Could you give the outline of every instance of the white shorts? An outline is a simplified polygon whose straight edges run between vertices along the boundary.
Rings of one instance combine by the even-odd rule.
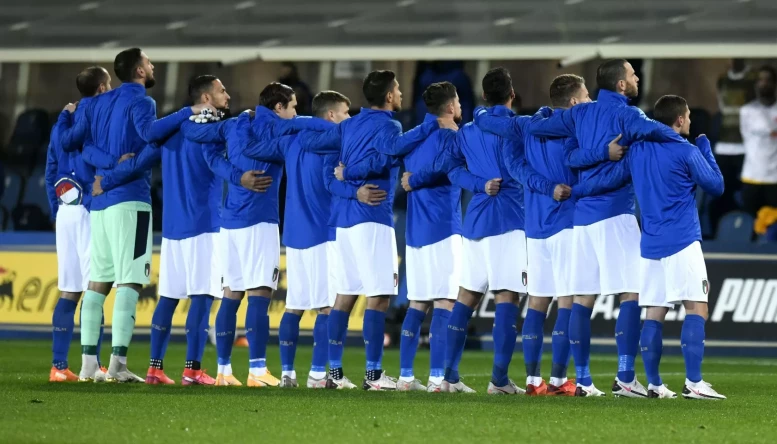
[[[697,241],[674,255],[658,260],[640,258],[640,267],[641,285],[639,295],[639,305],[649,307],[666,307],[670,308],[683,301],[708,302],[709,285],[704,258],[700,243]]]
[[[364,295],[368,297],[397,294],[398,280],[398,262],[396,241],[394,228],[382,224],[367,222],[347,228],[337,228],[336,233],[336,276],[335,287],[338,294],[347,295]]]
[[[530,296],[543,297],[560,297],[573,295],[569,282],[573,267],[572,262],[573,229],[565,229],[545,239],[527,238],[528,266],[528,282],[527,289]]]
[[[83,205],[60,205],[57,213],[56,224],[56,245],[58,269],[58,290],[65,292],[84,292],[88,286],[90,271],[90,245],[91,231],[90,214]]]
[[[475,240],[463,238],[463,251],[460,282],[460,286],[468,290],[484,294],[487,290],[496,291],[507,290],[520,293],[527,293],[526,283],[528,279],[526,237],[523,230],[514,230],[503,234]]]
[[[216,246],[219,238],[219,233],[204,233],[196,236],[180,240],[162,239],[161,250],[159,282],[159,294],[168,298],[185,299],[191,295],[209,295],[221,298],[223,294],[221,287],[221,267]]]
[[[333,283],[330,278],[329,256],[334,256],[335,242],[327,242],[309,248],[303,249],[286,248],[286,268],[288,287],[286,295],[286,309],[303,310],[317,309],[332,306],[336,296]]]
[[[623,214],[586,226],[576,226],[573,231],[571,286],[570,291],[576,295],[605,295],[625,293],[637,293],[639,289],[639,275],[635,271],[639,269],[641,233],[636,219],[633,215]]]
[[[412,301],[430,301],[438,299],[447,299],[456,300],[458,296],[458,283],[463,245],[461,235],[454,235],[430,245],[419,247],[406,246],[406,254],[407,298]]]
[[[249,227],[237,229],[221,229],[219,236],[220,257],[222,258],[223,287],[228,287],[233,291],[244,291],[261,287],[268,287],[275,291],[277,287],[280,269],[280,243],[278,225],[270,223],[260,223]]]

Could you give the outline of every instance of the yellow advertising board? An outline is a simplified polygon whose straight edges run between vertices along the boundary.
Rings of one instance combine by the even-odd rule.
[[[1,251],[0,256],[0,324],[50,325],[53,311],[58,299],[56,254],[52,252],[23,252]],[[158,299],[159,253],[152,255],[151,274],[151,283],[141,290],[136,315],[136,327],[150,327],[152,316]],[[280,261],[279,285],[269,310],[271,328],[278,328],[284,309],[287,284],[286,275],[286,258],[282,253]],[[360,297],[351,315],[349,330],[361,330],[365,303],[364,297]],[[173,327],[184,327],[189,304],[188,299],[179,303],[173,319]],[[105,302],[105,324],[111,325],[114,299],[112,290]],[[302,316],[300,328],[312,330],[315,320],[315,312],[309,311]],[[243,328],[248,303],[243,302],[238,313],[238,327]],[[211,325],[215,325],[215,318],[220,301],[216,298],[211,311]]]

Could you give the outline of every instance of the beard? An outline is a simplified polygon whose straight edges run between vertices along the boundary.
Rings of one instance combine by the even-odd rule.
[[[454,116],[453,120],[457,125],[461,125],[461,124],[463,120],[463,116],[461,114],[457,116]]]
[[[757,93],[758,97],[763,98],[774,98],[775,96],[775,88],[768,86],[766,87],[762,87],[757,90]]]
[[[626,90],[625,91],[625,95],[628,97],[633,98],[638,96],[638,86],[636,85],[627,84]]]
[[[147,78],[146,79],[144,85],[146,89],[150,89],[154,87],[156,82],[155,83],[155,78],[151,77]]]

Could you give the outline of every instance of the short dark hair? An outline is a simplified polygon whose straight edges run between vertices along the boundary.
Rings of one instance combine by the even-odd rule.
[[[287,107],[295,93],[292,88],[284,84],[277,82],[272,82],[261,91],[259,98],[259,104],[273,110],[279,102],[285,109]]]
[[[445,106],[456,98],[457,94],[456,88],[451,82],[443,81],[445,82],[434,83],[427,87],[422,96],[425,104],[429,112],[439,116],[442,112]]]
[[[350,108],[351,102],[345,95],[335,91],[322,91],[315,95],[312,102],[312,112],[314,116],[321,117],[335,105],[341,103],[343,103]]]
[[[758,69],[758,73],[765,72],[769,73],[771,77],[773,82],[777,82],[777,71],[773,66],[769,65],[763,65]]]
[[[135,75],[135,70],[142,62],[142,50],[139,48],[130,48],[121,52],[115,57],[114,64],[114,71],[117,77],[123,82],[131,82]]]
[[[575,96],[585,83],[584,77],[572,74],[563,74],[556,77],[553,81],[550,86],[549,92],[551,103],[553,107],[567,107],[572,97]]]
[[[385,105],[386,101],[386,96],[393,88],[396,75],[393,71],[387,70],[377,70],[369,73],[365,78],[363,84],[363,93],[369,105],[379,107]]]
[[[211,90],[213,86],[213,82],[219,78],[213,75],[212,75],[200,75],[191,80],[188,86],[188,95],[193,104],[199,104],[202,94]]]
[[[682,97],[674,95],[664,95],[655,103],[653,114],[655,120],[671,127],[674,124],[678,117],[683,116],[688,108],[687,101]]]
[[[606,61],[599,66],[597,70],[597,75],[596,79],[598,88],[613,91],[617,91],[617,83],[621,80],[625,80],[626,74],[625,64],[628,63],[625,59],[612,59]]]
[[[101,84],[107,83],[109,76],[105,69],[99,66],[92,66],[85,69],[78,74],[76,78],[76,85],[78,90],[83,98],[95,96]]]
[[[489,70],[482,80],[482,85],[484,97],[489,106],[501,105],[506,103],[511,98],[512,88],[512,80],[509,71],[502,67],[498,67]]]

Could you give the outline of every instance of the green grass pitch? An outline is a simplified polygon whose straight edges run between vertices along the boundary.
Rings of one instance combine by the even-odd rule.
[[[658,400],[616,399],[609,393],[617,363],[614,356],[592,356],[591,370],[598,387],[608,392],[607,398],[531,398],[523,396],[489,396],[484,393],[490,377],[491,353],[466,350],[460,370],[466,383],[480,392],[474,395],[348,391],[231,387],[202,387],[89,384],[52,384],[47,382],[50,365],[50,343],[45,341],[7,341],[0,343],[0,443],[64,442],[93,443],[169,443],[286,442],[290,443],[457,442],[580,442],[653,443],[774,442],[777,434],[777,360],[730,358],[707,358],[703,367],[705,378],[730,399],[724,401]],[[679,393],[684,379],[682,358],[668,355],[661,364],[665,383]],[[364,360],[363,348],[349,347],[344,358],[346,375],[358,385],[362,380]],[[167,374],[180,382],[185,352],[184,344],[172,343],[165,359]],[[129,352],[130,369],[144,376],[148,361],[149,343],[135,342]],[[312,349],[302,346],[296,353],[299,381],[304,386]],[[236,348],[232,361],[237,377],[244,381],[247,375],[247,349]],[[399,354],[397,349],[386,350],[384,366],[392,376],[398,376]],[[524,383],[522,355],[515,353],[510,376],[520,385]],[[425,384],[428,367],[428,351],[419,351],[416,372]],[[269,347],[268,361],[274,374],[280,376],[278,347]],[[215,377],[215,349],[209,345],[204,361]],[[74,372],[80,367],[79,349],[74,342],[70,356]],[[543,364],[544,374],[551,368],[547,359]]]

